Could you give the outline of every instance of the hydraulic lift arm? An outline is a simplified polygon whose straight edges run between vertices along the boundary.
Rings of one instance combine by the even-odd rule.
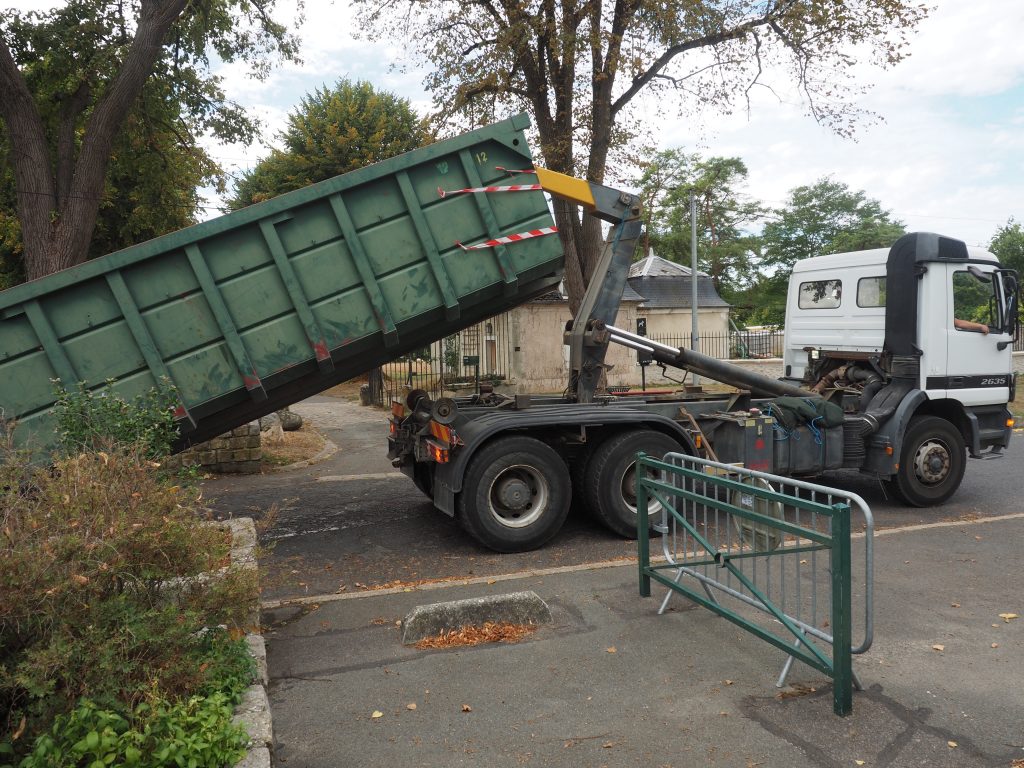
[[[614,325],[636,244],[642,230],[641,205],[637,196],[602,185],[585,181],[537,167],[537,180],[548,193],[555,197],[579,204],[585,212],[612,224],[579,310],[566,334],[566,343],[570,346],[569,393],[578,403],[593,402],[610,338],[605,326]]]

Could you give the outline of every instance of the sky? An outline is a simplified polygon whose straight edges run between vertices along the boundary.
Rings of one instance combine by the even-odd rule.
[[[698,124],[660,119],[652,137],[662,148],[677,147],[710,155],[742,157],[749,170],[747,193],[769,205],[782,205],[791,189],[830,176],[875,198],[910,230],[934,231],[961,239],[972,245],[984,245],[1011,216],[1024,221],[1024,45],[1019,44],[1024,27],[1024,0],[932,0],[933,11],[910,41],[911,57],[888,71],[865,66],[859,83],[873,86],[856,104],[882,116],[882,122],[860,124],[855,140],[839,138],[806,115],[806,108],[795,99],[781,101],[767,93],[759,94],[749,114],[743,109],[729,116],[706,114]],[[344,77],[363,79],[407,98],[421,114],[429,110],[430,98],[421,85],[427,71],[413,64],[400,73],[391,65],[401,64],[405,40],[368,41],[355,39],[351,9],[344,1],[307,0],[304,23],[299,27],[303,63],[280,65],[266,81],[254,81],[241,66],[218,66],[227,94],[263,121],[264,139],[251,147],[206,143],[210,152],[229,172],[238,173],[266,154],[288,113],[295,108],[303,94]],[[277,19],[290,20],[289,0],[281,0]],[[207,216],[214,216],[221,199],[209,194]],[[20,0],[23,8],[54,5],[45,0]]]

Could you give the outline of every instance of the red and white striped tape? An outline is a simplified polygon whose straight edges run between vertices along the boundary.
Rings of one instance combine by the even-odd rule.
[[[441,198],[451,195],[466,193],[484,192],[482,193],[503,192],[538,191],[543,189],[540,184],[532,184],[528,185],[513,185],[466,188],[455,190],[445,190],[439,187],[437,190]]]
[[[512,243],[555,233],[558,231],[557,226],[550,226],[511,235],[503,236],[477,244],[471,246],[467,246],[456,240],[456,244],[465,251],[484,249]]]

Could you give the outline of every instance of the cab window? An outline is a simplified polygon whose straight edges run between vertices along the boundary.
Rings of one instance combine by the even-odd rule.
[[[840,280],[824,280],[801,283],[799,289],[798,306],[802,309],[827,309],[836,308],[841,305],[842,284]]]
[[[959,270],[953,273],[953,318],[958,320],[984,324],[992,328],[1000,327],[1000,320],[992,273],[978,270]]]
[[[886,279],[883,275],[879,277],[872,277],[862,278],[858,281],[857,294],[857,306],[862,308],[877,307],[886,307]]]

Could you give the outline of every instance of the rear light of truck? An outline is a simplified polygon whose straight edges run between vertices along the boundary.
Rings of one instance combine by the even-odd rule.
[[[435,440],[428,438],[425,442],[429,459],[438,463],[447,463],[449,460],[449,453],[448,449]]]

